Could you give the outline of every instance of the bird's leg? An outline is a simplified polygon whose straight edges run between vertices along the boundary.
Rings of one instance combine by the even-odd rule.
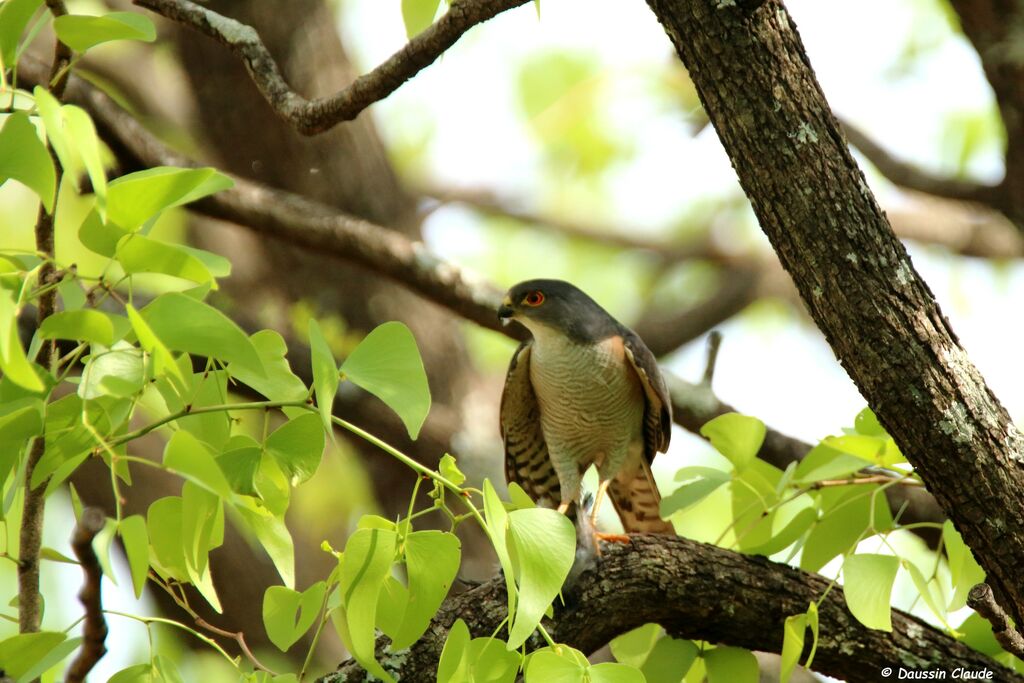
[[[593,506],[590,512],[590,522],[592,527],[596,529],[599,509],[604,497],[611,482],[611,479],[604,479],[599,485],[596,494]]]
[[[603,480],[599,485],[595,498],[594,504],[590,512],[590,525],[596,540],[602,540],[610,542],[628,543],[630,539],[627,534],[610,534],[597,531],[597,519],[600,505],[612,480],[613,479],[609,478]]]
[[[567,500],[563,500],[559,506],[558,505],[557,511],[561,514],[567,514],[568,509],[572,501]]]

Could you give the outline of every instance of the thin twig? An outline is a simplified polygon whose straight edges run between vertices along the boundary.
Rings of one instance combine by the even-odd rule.
[[[188,0],[133,0],[135,5],[147,8],[167,18],[192,28],[224,44],[243,61],[253,81],[275,112],[302,134],[311,135],[324,132],[340,122],[352,120],[370,105],[387,97],[407,81],[433,62],[471,28],[507,10],[525,4],[531,0],[454,0],[446,13],[383,63],[342,90],[328,97],[308,100],[294,91],[286,82],[275,60],[264,45],[255,29]]]
[[[202,628],[219,635],[231,638],[236,642],[241,650],[255,667],[274,676],[278,675],[274,671],[263,665],[250,649],[245,640],[244,634],[241,631],[235,632],[228,631],[217,627],[211,624],[201,617],[195,616],[195,623]]]
[[[705,368],[701,382],[702,385],[710,389],[712,385],[718,355],[722,339],[722,333],[716,329],[710,332],[707,341],[707,352]]]
[[[150,572],[149,577],[152,583],[158,586],[168,594],[175,603],[193,619],[197,626],[217,635],[233,639],[255,668],[266,672],[274,676],[279,675],[264,665],[260,661],[252,652],[245,640],[244,633],[227,631],[211,624],[201,617],[188,603],[183,587],[179,584],[180,594],[175,592],[172,586],[167,583],[154,573]]]
[[[991,624],[994,636],[1003,649],[1019,658],[1024,659],[1024,635],[1012,625],[1008,616],[1004,610],[996,601],[992,589],[988,584],[981,583],[976,585],[969,591],[967,604]]]
[[[19,633],[38,632],[41,618],[41,597],[39,591],[40,574],[39,559],[45,510],[46,482],[34,487],[27,485],[23,506],[19,546],[18,591]],[[36,250],[44,260],[39,272],[39,285],[43,290],[38,300],[36,325],[40,326],[55,311],[57,290],[50,284],[55,284],[56,269],[54,263],[54,215],[40,202],[35,231]],[[55,46],[53,59],[46,84],[51,94],[58,100],[62,100],[68,80],[72,51],[58,39]],[[37,437],[29,448],[25,472],[25,481],[30,482],[35,469],[45,452],[45,437]],[[57,355],[56,340],[47,340],[41,345],[38,361],[46,370],[52,372]],[[46,144],[55,170],[55,188],[60,189],[63,170],[59,160],[52,147]],[[63,0],[45,0],[50,12],[54,17],[66,15],[67,11]]]
[[[872,484],[914,486],[923,486],[922,482],[916,479],[883,474],[832,480],[820,480],[812,483],[807,486],[808,489],[816,489],[841,486],[854,485],[868,485]]]
[[[90,507],[83,510],[81,518],[75,528],[72,539],[72,548],[81,565],[85,579],[78,596],[84,608],[83,643],[78,655],[65,674],[67,683],[81,683],[99,660],[107,651],[105,641],[108,631],[103,612],[101,590],[102,570],[92,544],[94,538],[105,525],[105,514],[98,508]]]
[[[697,238],[684,243],[675,243],[670,241],[645,239],[636,235],[637,230],[628,226],[601,225],[542,214],[524,207],[522,202],[483,187],[470,188],[421,186],[418,193],[441,204],[460,204],[484,215],[508,218],[528,226],[550,230],[571,237],[625,249],[644,251],[671,262],[699,259],[720,263],[730,263],[743,258],[731,255],[720,249],[708,238]]]
[[[73,54],[70,48],[59,40],[55,40],[54,57],[49,84],[49,91],[58,100],[62,99],[70,73],[70,66]],[[47,7],[54,18],[67,15],[67,11],[64,0],[46,0]]]

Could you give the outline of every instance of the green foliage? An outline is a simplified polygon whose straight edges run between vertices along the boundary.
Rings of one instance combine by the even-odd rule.
[[[118,533],[122,540],[129,565],[136,598],[140,597],[146,580],[149,567],[149,559],[148,555],[149,541],[146,521],[141,515],[132,515],[121,520],[118,525]]]
[[[431,400],[426,374],[414,337],[408,327],[399,322],[389,322],[379,326],[369,333],[352,352],[340,367],[342,375],[379,398],[400,416],[412,439],[416,439],[429,410]]]
[[[595,683],[644,683],[644,675],[634,667],[618,663],[604,663],[591,665],[583,653],[575,649],[562,645],[540,649],[529,656],[525,668],[524,680],[528,683],[584,683],[588,681]]]
[[[46,319],[39,328],[39,333],[42,338],[76,340],[93,343],[108,347],[114,343],[114,325],[109,315],[92,309],[77,310],[57,312]]]
[[[44,390],[44,384],[29,361],[18,337],[17,320],[17,309],[12,292],[5,289],[0,291],[0,370],[3,370],[4,376],[24,389],[34,392],[40,392]]]
[[[67,638],[65,633],[44,631],[36,633],[24,633],[0,641],[0,669],[16,683],[26,683],[39,677],[75,650],[81,642],[81,638]]]
[[[713,446],[733,464],[737,471],[741,471],[756,458],[757,453],[763,443],[766,431],[765,425],[760,420],[735,413],[727,413],[711,420],[701,427],[701,434],[710,441]]]
[[[397,534],[391,530],[363,528],[357,531],[349,538],[343,555],[340,559],[339,586],[342,598],[342,614],[338,621],[343,620],[339,628],[339,634],[353,657],[371,673],[385,681],[395,681],[376,661],[374,652],[375,642],[374,633],[376,622],[377,604],[384,581],[390,570],[397,542]]]
[[[316,415],[308,413],[291,419],[268,436],[264,446],[268,454],[272,456],[285,474],[289,476],[293,486],[300,484],[312,477],[320,463],[325,445],[325,435],[319,419]]]
[[[103,162],[102,146],[91,118],[85,111],[74,105],[62,105],[44,88],[37,86],[33,91],[39,114],[44,124],[49,145],[56,154],[65,173],[77,182],[81,180],[82,174],[87,173],[95,195],[97,207],[102,210],[106,200],[107,178]]]
[[[574,560],[576,536],[574,525],[564,515],[546,508],[531,508],[512,511],[508,516],[507,541],[509,554],[519,591],[517,609],[510,629],[508,649],[518,648],[532,634],[550,605],[561,589]]]
[[[421,637],[447,594],[458,572],[461,556],[460,540],[452,534],[438,531],[427,530],[410,532],[405,538],[404,557],[408,582],[408,595],[400,627],[391,633],[393,649],[402,649],[409,646]]]
[[[502,641],[494,638],[484,637],[471,639],[468,628],[462,619],[457,619],[449,631],[438,666],[437,680],[453,683],[485,682],[490,683],[511,683],[515,680],[520,667],[520,657],[514,652],[509,652]]]
[[[121,176],[109,184],[107,195],[107,216],[109,221],[130,232],[135,230],[167,209],[189,203],[231,187],[233,183],[228,177],[211,168],[186,169],[169,167],[157,167]]]
[[[454,457],[447,453],[440,459],[438,471],[445,479],[458,486],[465,482],[466,478],[457,465]]]
[[[265,374],[259,355],[246,334],[232,321],[219,311],[203,302],[181,293],[167,293],[159,296],[141,310],[140,314],[158,339],[170,350],[214,358],[243,368],[247,371],[258,376]]]
[[[779,677],[780,683],[788,683],[794,669],[799,660],[804,648],[807,623],[807,614],[788,616],[785,621],[783,632],[783,642],[780,659],[780,673]]]
[[[485,481],[484,492],[484,506],[486,517],[486,528],[497,553],[508,586],[510,622],[508,649],[520,647],[534,631],[560,590],[572,565],[575,553],[575,529],[570,521],[556,511],[544,508],[529,507],[508,512],[497,496],[490,483]]]
[[[440,5],[440,0],[402,0],[401,8],[403,20],[408,38],[412,38],[431,25]]]
[[[712,468],[695,466],[683,468],[676,473],[675,480],[683,483],[676,490],[662,499],[660,509],[661,517],[667,517],[695,505],[726,483],[730,481],[730,476],[726,473]]]
[[[846,603],[853,615],[867,627],[891,632],[891,611],[890,606],[892,586],[899,566],[898,558],[888,555],[866,554],[857,554],[846,557],[843,566],[843,584]]]
[[[733,647],[718,647],[705,653],[703,657],[707,670],[708,683],[744,683],[759,681],[759,669],[756,658],[749,650]]]
[[[657,624],[647,624],[613,639],[610,645],[613,655],[617,661],[640,670],[648,683],[677,683],[683,680],[699,656],[699,649],[695,642],[668,637]]]
[[[553,166],[586,176],[595,176],[609,168],[615,162],[628,158],[633,152],[620,136],[614,136],[605,121],[599,68],[595,61],[577,53],[554,51],[530,58],[523,65],[518,76],[517,91],[519,102],[531,131],[541,143],[543,152]]]
[[[15,63],[20,39],[29,21],[38,8],[42,5],[43,0],[8,0],[0,6],[0,59],[3,69],[9,68]]]
[[[263,619],[267,634],[273,644],[283,651],[287,650],[312,627],[321,609],[326,590],[326,583],[320,580],[301,593],[283,586],[271,586],[265,592],[263,604]]]
[[[617,661],[639,667],[645,662],[651,651],[662,635],[662,628],[656,624],[647,624],[621,635],[612,640],[610,644],[611,651]]]
[[[948,520],[943,523],[942,530],[942,535],[954,592],[947,608],[951,611],[962,608],[966,603],[968,593],[973,586],[984,581],[984,572],[974,558],[972,553],[953,526]]]
[[[309,324],[309,338],[312,361],[313,388],[325,430],[332,430],[331,412],[336,392],[339,384],[338,369],[333,356],[316,320],[311,318]]]
[[[42,202],[48,213],[52,213],[55,199],[56,173],[51,159],[34,126],[27,115],[21,112],[16,112],[7,117],[0,134],[0,186],[9,179],[16,180],[35,192]]]
[[[110,349],[98,343],[92,345],[92,353],[84,358],[86,363],[78,390],[79,396],[84,399],[95,399],[106,396],[128,398],[140,392],[145,381],[144,358],[141,349],[124,341],[118,341]]]
[[[805,541],[800,567],[809,571],[817,571],[837,555],[848,552],[873,529],[883,531],[891,525],[891,516],[885,497],[863,489],[865,485],[852,485],[824,488],[815,495],[821,515]]]
[[[68,15],[55,18],[54,29],[59,39],[74,51],[83,52],[99,44],[119,40],[134,40],[152,42],[156,37],[155,27],[147,16],[138,13],[120,12],[112,12],[102,16]]]
[[[641,671],[648,683],[674,683],[682,680],[697,659],[699,651],[697,645],[691,641],[667,637],[659,638],[641,666]]]
[[[838,436],[827,437],[799,463],[781,471],[755,458],[765,435],[763,424],[756,419],[733,414],[720,416],[704,426],[702,433],[732,466],[727,470],[708,467],[685,467],[676,474],[680,486],[662,499],[663,514],[682,514],[728,484],[731,519],[718,541],[747,553],[783,557],[809,571],[823,571],[837,558],[842,559],[842,578],[847,604],[854,616],[868,627],[889,630],[893,583],[900,568],[904,569],[919,599],[939,623],[952,631],[947,621],[948,610],[963,607],[969,588],[985,577],[950,524],[943,525],[943,545],[949,569],[949,580],[945,579],[937,556],[925,561],[900,556],[888,536],[903,527],[893,519],[884,491],[891,486],[918,484],[898,449],[870,409],[866,408],[856,416],[853,428]],[[805,614],[788,616],[782,634],[782,677],[787,679],[806,648],[808,630],[811,636],[810,653],[804,665],[810,667],[818,639],[817,603],[812,603]],[[656,629],[636,632],[612,645],[619,660],[643,667],[659,640]],[[722,661],[745,667],[743,656],[725,653],[714,655],[720,648],[708,652],[704,658],[709,678],[740,675]],[[858,553],[858,545],[875,536],[894,554]],[[889,480],[862,475],[864,467],[884,468],[892,474]]]

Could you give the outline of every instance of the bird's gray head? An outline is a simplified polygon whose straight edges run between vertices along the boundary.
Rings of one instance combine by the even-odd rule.
[[[546,332],[557,331],[580,343],[593,343],[620,332],[620,324],[595,301],[580,289],[565,281],[550,279],[536,279],[522,282],[512,287],[508,292],[498,310],[498,317],[505,325],[513,319],[528,328],[535,337]]]

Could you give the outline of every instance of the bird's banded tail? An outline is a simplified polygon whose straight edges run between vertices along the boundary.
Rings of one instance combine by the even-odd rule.
[[[675,535],[675,531],[671,523],[661,518],[659,512],[661,497],[648,463],[643,460],[640,470],[632,472],[622,472],[609,484],[608,494],[621,520],[625,533],[653,533]]]

